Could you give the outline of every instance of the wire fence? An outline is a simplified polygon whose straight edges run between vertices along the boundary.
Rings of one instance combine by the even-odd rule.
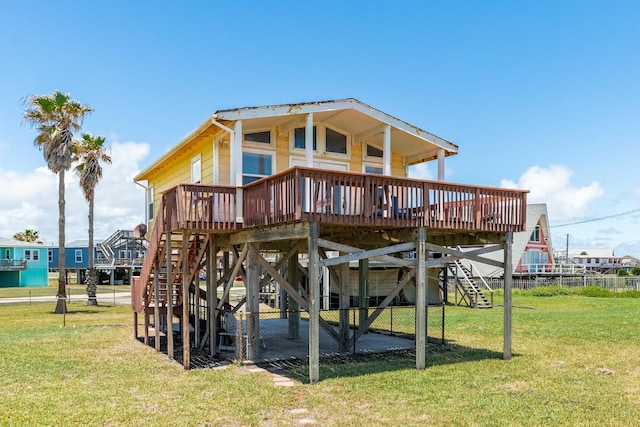
[[[640,277],[635,276],[631,277],[603,276],[586,276],[578,277],[572,276],[570,277],[556,277],[550,278],[540,277],[528,279],[520,279],[514,278],[512,288],[522,290],[533,289],[537,287],[558,285],[570,287],[578,287],[595,286],[615,292],[629,291],[633,290],[640,291]],[[485,279],[492,289],[504,289],[504,282],[502,278],[493,278],[489,279]]]
[[[382,310],[372,322],[371,317],[376,309],[362,310],[358,308],[324,310],[320,310],[319,352],[322,357],[330,357],[342,354],[370,354],[405,349],[415,349],[416,319],[416,306],[389,306]],[[309,319],[307,311],[261,310],[259,314],[259,321],[255,322],[251,313],[235,313],[236,327],[234,332],[230,334],[223,330],[219,338],[219,349],[223,356],[241,361],[247,359],[258,361],[284,360],[295,358],[307,358],[309,354]],[[445,343],[445,305],[432,305],[427,308],[426,322],[428,343],[441,344]],[[255,332],[251,335],[247,329],[249,324]],[[359,326],[368,324],[360,333]]]

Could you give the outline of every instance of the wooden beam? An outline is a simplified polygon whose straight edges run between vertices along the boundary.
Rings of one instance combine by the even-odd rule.
[[[240,245],[249,242],[264,242],[288,240],[296,240],[308,238],[309,228],[309,223],[296,223],[294,224],[290,224],[266,228],[247,230],[231,234],[229,241],[230,245]]]
[[[373,127],[366,130],[353,136],[354,142],[359,143],[370,139],[385,132],[385,125],[379,125],[374,127]]]
[[[228,301],[228,296],[234,280],[238,272],[248,253],[249,249],[248,244],[245,244],[240,254],[236,259],[231,273],[223,291],[223,294],[218,304],[218,310],[221,310],[223,305],[225,301]]]
[[[190,282],[188,277],[189,259],[188,253],[189,249],[189,236],[187,231],[183,231],[182,238],[182,318],[181,327],[182,331],[183,363],[184,370],[188,370],[190,366],[190,343],[189,320],[189,292]]]
[[[428,253],[426,249],[426,232],[425,228],[419,228],[417,233],[416,250],[416,258],[417,262],[416,271],[416,301],[415,305],[416,309],[416,369],[420,370],[425,368],[426,356],[426,291],[427,269],[425,265]]]
[[[247,299],[246,308],[246,323],[247,345],[247,351],[246,356],[248,360],[255,360],[259,357],[260,347],[259,343],[260,339],[259,304],[259,281],[260,281],[258,269],[259,261],[263,259],[258,251],[252,244],[248,244],[250,248],[247,260],[247,268],[245,286]]]
[[[309,223],[308,250],[308,267],[309,271],[308,282],[309,306],[309,379],[311,384],[319,382],[319,321],[320,317],[319,310],[319,270],[320,266],[318,249],[319,231],[319,223]],[[307,139],[307,144],[311,146],[311,141]]]
[[[319,245],[321,247],[344,252],[348,252],[351,254],[323,260],[320,263],[325,266],[335,265],[367,258],[378,258],[382,261],[408,267],[413,267],[416,262],[390,256],[388,254],[397,252],[410,251],[415,249],[415,242],[402,243],[397,245],[384,247],[366,251],[358,248],[329,241],[322,239],[318,239]]]
[[[167,333],[166,331],[168,348],[167,350],[169,360],[174,360],[173,321],[173,280],[172,261],[171,238],[171,233],[167,231],[166,236],[166,246],[167,244],[166,259],[167,285]]]
[[[495,266],[500,268],[504,268],[504,263],[502,262],[474,255],[471,253],[464,252],[457,250],[444,247],[428,243],[425,243],[426,248],[432,252],[436,252],[443,253],[449,255],[454,258],[458,258],[469,259],[478,262]]]
[[[349,320],[350,297],[349,294],[349,263],[342,263],[340,266],[340,275],[338,283],[339,295],[339,332],[342,343],[340,347],[340,352],[346,352],[346,343],[348,342],[350,329]]]
[[[504,323],[504,337],[503,360],[509,360],[512,358],[512,280],[512,252],[513,232],[507,232],[504,241]]]
[[[366,332],[371,325],[375,320],[398,294],[415,275],[415,269],[411,269],[403,275],[402,279],[398,283],[379,305],[369,317],[367,318],[366,322],[362,323],[354,335],[354,339],[358,338],[365,332]]]
[[[363,259],[359,261],[359,281],[358,279],[359,287],[359,324],[366,322],[368,316],[369,302],[369,259]]]

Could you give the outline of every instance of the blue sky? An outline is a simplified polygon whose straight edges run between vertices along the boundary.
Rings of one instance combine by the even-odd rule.
[[[143,192],[130,179],[190,132],[209,115],[219,109],[353,97],[459,145],[459,155],[446,159],[447,181],[488,186],[515,186],[531,190],[530,201],[548,203],[554,245],[563,249],[568,234],[571,247],[616,247],[616,254],[640,253],[640,212],[564,227],[556,226],[640,209],[640,180],[636,171],[640,122],[640,1],[529,1],[513,2],[447,1],[337,1],[201,2],[59,1],[26,1],[5,3],[0,18],[0,178],[4,183],[0,201],[0,236],[8,237],[26,228],[36,228],[49,244],[57,241],[57,198],[55,178],[45,171],[42,155],[33,145],[35,131],[22,123],[21,99],[30,94],[47,94],[58,88],[96,109],[85,121],[83,131],[106,136],[115,160],[97,189],[97,238],[105,238],[113,229],[133,227],[143,219]],[[86,238],[86,205],[77,186],[77,178],[69,176],[67,241]],[[434,176],[435,164],[412,172],[426,179]]]

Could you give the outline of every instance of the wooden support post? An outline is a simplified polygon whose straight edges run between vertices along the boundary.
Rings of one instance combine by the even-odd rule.
[[[339,290],[339,332],[341,339],[340,353],[347,351],[346,345],[349,339],[350,326],[349,321],[350,296],[349,293],[349,262],[340,264],[339,284],[338,282]]]
[[[309,270],[308,279],[309,320],[309,380],[311,384],[319,382],[319,272],[319,254],[318,249],[319,227],[319,223],[309,223],[308,251],[308,272]]]
[[[504,337],[503,360],[510,360],[512,356],[512,280],[512,252],[513,232],[506,232],[504,243]]]
[[[216,352],[216,340],[218,324],[217,320],[218,314],[217,307],[218,303],[217,288],[217,272],[215,242],[215,237],[212,236],[209,243],[206,256],[207,262],[207,280],[206,285],[207,289],[208,319],[208,329],[209,333],[208,337],[209,343],[209,353],[212,357]]]
[[[290,295],[287,294],[288,318],[288,339],[299,339],[300,309],[298,302]],[[288,266],[287,273],[288,277],[287,279],[291,286],[297,293],[300,285],[300,276],[298,266],[298,252],[288,260]]]
[[[359,326],[365,323],[368,317],[369,301],[369,259],[360,259],[359,262]]]
[[[260,347],[259,308],[259,281],[260,281],[258,268],[258,264],[254,257],[261,256],[256,250],[251,252],[246,258],[247,268],[245,279],[245,285],[247,298],[246,303],[246,323],[247,345],[246,358],[249,360],[256,360],[259,355]]]
[[[155,346],[155,350],[159,352],[161,348],[160,341],[160,301],[159,278],[159,261],[154,262],[154,297],[155,301],[154,306],[154,324]]]
[[[166,331],[168,349],[167,352],[169,360],[174,360],[173,320],[173,278],[172,255],[171,233],[168,232],[166,236],[166,243],[167,247],[166,254],[166,265],[167,283],[166,296],[167,300]]]
[[[426,231],[424,227],[417,230],[416,253],[416,300],[415,304],[416,310],[416,369],[420,370],[425,368],[426,352],[426,284],[426,279],[427,271],[425,266],[427,253],[425,244],[426,242]]]
[[[229,251],[224,251],[223,254],[222,264],[223,268],[223,276],[225,276],[229,273],[230,267],[229,263],[230,253]],[[225,303],[229,304],[229,295],[227,292],[226,297],[223,298],[223,303]]]
[[[189,263],[190,259],[189,252],[189,237],[188,232],[184,231],[182,237],[182,287],[182,321],[181,325],[182,333],[183,355],[183,365],[184,369],[188,370],[190,366],[190,348],[189,307],[189,290],[191,283],[187,280],[189,275]],[[197,313],[193,314],[197,319]]]
[[[134,309],[134,339],[137,340],[138,338],[138,314]],[[148,345],[148,342],[146,342],[148,338],[145,338],[145,345]],[[145,322],[147,318],[145,313]]]

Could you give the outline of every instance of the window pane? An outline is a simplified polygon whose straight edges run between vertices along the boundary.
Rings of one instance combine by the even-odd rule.
[[[329,152],[345,154],[347,153],[347,137],[344,135],[329,128],[326,128],[326,151]]]
[[[243,136],[245,141],[269,144],[271,143],[270,136],[271,138],[271,132],[269,131],[262,131],[264,132],[247,133]]]
[[[304,149],[306,146],[305,142],[306,128],[294,128],[294,147],[297,148]],[[313,128],[313,150],[317,150],[316,131],[316,125]]]
[[[383,173],[383,168],[381,167],[377,167],[365,165],[365,173],[375,174],[379,174],[382,175]]]
[[[39,260],[39,252],[36,250],[34,250],[33,253],[33,260],[35,260],[35,261]]]
[[[258,180],[262,178],[260,177],[243,175],[243,181],[242,185],[246,185]]]
[[[201,181],[201,162],[200,158],[199,158],[192,160],[192,169],[191,173],[192,177],[192,182],[195,183],[200,183]]]
[[[367,151],[366,156],[368,157],[372,157],[383,158],[383,151],[377,148],[367,144]]]
[[[243,174],[258,175],[264,176],[268,176],[272,174],[272,156],[269,154],[252,153],[248,152],[243,152]]]

